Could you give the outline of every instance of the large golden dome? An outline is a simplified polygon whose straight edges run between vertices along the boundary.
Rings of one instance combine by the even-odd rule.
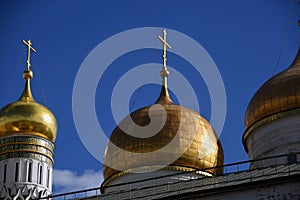
[[[249,128],[259,121],[270,116],[281,112],[286,111],[293,109],[300,108],[300,50],[298,53],[294,61],[290,67],[274,76],[264,83],[260,88],[255,94],[251,100],[248,106],[246,113],[245,126]]]
[[[57,123],[55,118],[53,114],[49,109],[42,105],[38,103],[33,99],[30,88],[30,80],[32,77],[32,72],[29,70],[25,70],[24,75],[25,80],[26,78],[26,84],[22,95],[19,100],[13,103],[7,105],[0,110],[0,138],[13,135],[20,134],[33,135],[42,137],[52,142],[56,139]]]
[[[131,118],[139,126],[144,127],[151,123],[155,123],[160,124],[162,120],[161,116],[163,112],[159,109],[154,109],[149,106],[139,109],[127,116],[113,131],[105,151],[103,171],[105,180],[103,185],[120,176],[125,173],[136,172],[145,172],[150,171],[160,166],[168,166],[163,169],[168,169],[182,171],[189,171],[197,169],[201,169],[210,168],[223,165],[224,156],[221,144],[217,136],[208,121],[195,112],[190,109],[174,104],[169,97],[167,89],[163,87],[159,98],[155,105],[160,105],[166,110],[166,120],[162,128],[153,136],[144,138],[132,136],[128,134],[119,127],[121,125],[132,133],[138,132],[138,130],[130,125],[126,119]],[[221,168],[205,170],[208,174],[221,174],[224,170]]]
[[[162,80],[162,87],[160,95],[155,104],[136,110],[128,116],[123,119],[113,131],[105,150],[104,157],[103,171],[104,181],[102,184],[102,189],[117,178],[129,173],[145,173],[160,170],[170,170],[171,173],[179,171],[187,171],[192,172],[196,170],[202,175],[206,175],[219,174],[223,173],[223,164],[224,158],[222,146],[215,132],[208,121],[192,110],[179,105],[175,105],[169,97],[167,85],[167,78],[169,74],[167,67],[166,49],[171,47],[166,40],[166,30],[163,29],[164,38],[157,36],[164,43],[163,60],[163,67],[160,73]],[[219,166],[218,169],[213,167]]]

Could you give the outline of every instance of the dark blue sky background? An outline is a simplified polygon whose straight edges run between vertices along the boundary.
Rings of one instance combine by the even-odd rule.
[[[32,58],[32,69],[34,73],[32,84],[33,95],[37,101],[49,107],[56,116],[59,125],[55,155],[55,168],[71,170],[79,174],[88,169],[101,170],[101,163],[92,157],[85,148],[78,137],[72,117],[72,90],[77,71],[85,58],[92,49],[107,38],[125,30],[142,27],[163,27],[179,31],[191,37],[203,46],[216,63],[224,81],[227,97],[227,115],[224,129],[221,135],[221,141],[223,145],[226,163],[247,160],[247,155],[244,151],[241,140],[244,129],[244,115],[249,101],[261,84],[271,77],[278,61],[283,43],[284,46],[276,73],[283,70],[291,63],[297,51],[299,44],[299,28],[296,24],[300,16],[300,7],[297,1],[279,0],[234,0],[220,1],[214,0],[168,1],[139,1],[135,0],[123,1],[0,1],[0,25],[1,29],[0,46],[1,51],[0,58],[1,71],[0,76],[0,86],[1,92],[0,107],[18,99],[21,94],[24,84],[22,73],[26,66],[26,49],[20,40],[31,38],[33,45],[38,51]],[[140,63],[161,62],[161,53],[150,49],[128,53],[116,60],[107,71],[98,88],[96,96],[98,116],[107,116],[100,123],[109,136],[115,125],[109,112],[111,91],[119,75]],[[195,74],[191,66],[185,61],[170,53],[169,65],[179,71],[190,81],[197,93],[200,104],[201,114],[207,118],[210,118],[210,100],[207,89],[200,75]],[[132,110],[155,102],[159,91],[159,86],[148,86],[142,88],[140,94],[132,97]],[[289,24],[288,19],[292,1],[292,6]]]

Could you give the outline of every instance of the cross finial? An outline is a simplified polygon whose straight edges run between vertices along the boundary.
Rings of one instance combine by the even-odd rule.
[[[163,46],[163,68],[161,72],[160,73],[160,74],[163,79],[163,83],[162,83],[165,88],[167,89],[167,78],[169,74],[169,71],[167,69],[167,64],[166,66],[167,60],[167,46],[170,50],[171,48],[171,47],[167,42],[167,37],[166,39],[167,34],[166,29],[163,29],[163,33],[164,37],[163,35],[164,38],[163,38],[159,35],[158,37],[161,42],[162,40]]]
[[[36,51],[32,46],[31,40],[29,38],[28,41],[22,40],[22,42],[28,47],[27,58],[27,62],[26,60],[27,66],[27,70],[30,70],[30,65],[31,67],[30,60],[30,53],[31,51],[36,52]]]
[[[166,39],[167,34],[166,29],[163,29],[163,38],[160,36],[158,36],[158,38],[163,44],[163,53],[162,58],[163,56],[163,67],[161,71],[160,70],[160,74],[162,78],[162,89],[159,97],[156,103],[172,103],[172,101],[169,96],[167,84],[167,78],[169,74],[169,72],[167,69],[167,46],[170,50],[171,48],[171,47],[167,42],[167,37]]]
[[[158,37],[161,42],[162,42],[164,46],[163,47],[163,57],[162,55],[163,59],[163,65],[165,69],[166,67],[167,58],[166,56],[167,46],[170,50],[171,48],[171,47],[167,42],[167,37],[166,39],[167,34],[166,29],[163,29],[163,33],[164,37],[163,35],[164,38],[163,38],[159,35]]]

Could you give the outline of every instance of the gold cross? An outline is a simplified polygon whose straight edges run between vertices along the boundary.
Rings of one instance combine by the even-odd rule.
[[[27,40],[29,41],[22,40],[22,42],[28,47],[27,62],[26,60],[27,66],[27,70],[30,70],[30,65],[31,67],[30,62],[30,55],[31,49],[34,53],[35,52],[37,51],[31,46],[32,44],[30,39]]]
[[[166,29],[163,29],[164,38],[163,38],[159,35],[158,34],[158,38],[162,41],[164,46],[163,47],[163,52],[164,50],[163,54],[164,68],[166,68],[166,64],[167,60],[166,54],[167,46],[170,50],[171,48],[171,47],[167,42],[166,34],[167,35]]]

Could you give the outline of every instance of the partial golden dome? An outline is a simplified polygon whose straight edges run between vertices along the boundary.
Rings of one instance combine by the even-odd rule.
[[[246,113],[245,125],[247,129],[257,122],[265,118],[275,114],[293,109],[300,108],[300,49],[294,61],[289,68],[281,72],[274,76],[262,85],[259,90],[255,93],[248,106]]]
[[[187,171],[192,170],[209,168],[223,165],[224,156],[221,144],[217,136],[208,121],[195,112],[188,108],[173,104],[167,93],[167,89],[163,87],[159,98],[156,103],[162,106],[166,112],[166,120],[163,125],[162,110],[149,106],[139,109],[128,116],[114,129],[110,137],[110,141],[105,150],[103,171],[105,180],[104,183],[117,177],[124,172],[144,172],[155,169],[158,166],[168,166],[164,169],[173,169]],[[140,134],[138,128],[134,127],[127,121],[130,117],[138,126],[145,127],[151,122],[158,126],[162,125],[162,129],[159,129],[157,133],[152,136],[143,138],[132,136]],[[223,168],[205,170],[212,174],[222,174]],[[124,127],[127,132],[123,131]],[[131,135],[128,134],[129,130]],[[121,125],[122,129],[119,127]]]
[[[0,137],[4,137],[13,135],[18,134],[22,134],[39,136],[47,139],[53,143],[56,137],[57,127],[57,123],[55,118],[52,112],[44,106],[38,103],[33,99],[30,88],[30,80],[32,77],[32,73],[29,69],[24,72],[24,77],[26,80],[26,84],[22,95],[18,101],[7,105],[0,110]]]

